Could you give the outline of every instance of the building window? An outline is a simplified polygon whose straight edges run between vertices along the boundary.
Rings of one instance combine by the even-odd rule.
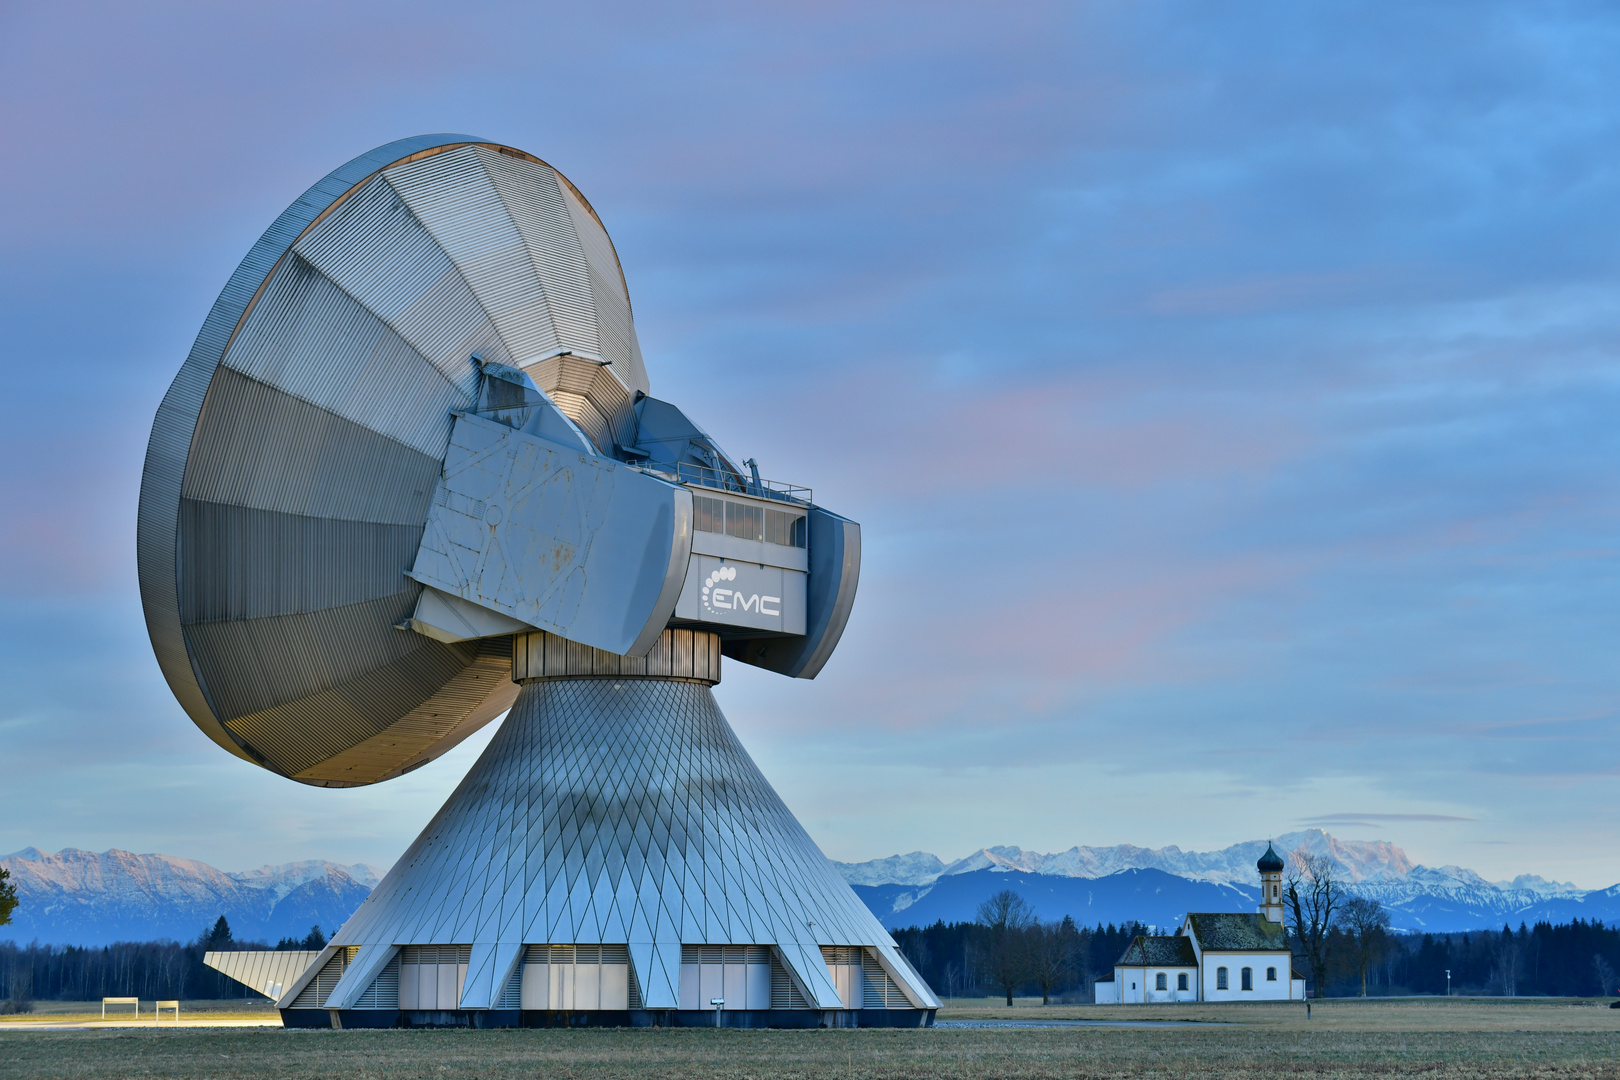
[[[767,509],[765,513],[765,541],[791,547],[805,548],[805,517],[775,510]]]
[[[694,531],[717,533],[725,533],[725,505],[724,500],[693,495]]]
[[[1185,991],[1189,989],[1189,982],[1187,973],[1179,973],[1177,980],[1178,984],[1177,989],[1181,991]]]
[[[757,541],[763,540],[763,513],[761,508],[755,506],[729,502],[725,506],[726,524],[725,533],[742,539]]]
[[[1159,991],[1163,991],[1167,990],[1167,975],[1161,972],[1156,974],[1155,990]]]
[[[790,547],[805,548],[807,539],[807,518],[803,515],[693,494],[694,531],[725,534],[749,540],[764,541]]]
[[[1266,977],[1267,981],[1276,981],[1277,977],[1276,971],[1278,970],[1274,967],[1267,967]]]
[[[1245,991],[1252,991],[1253,987],[1252,968],[1246,967],[1241,969],[1241,989]]]
[[[1228,969],[1223,966],[1217,968],[1216,973],[1216,989],[1221,990],[1225,990],[1229,989],[1228,974]]]

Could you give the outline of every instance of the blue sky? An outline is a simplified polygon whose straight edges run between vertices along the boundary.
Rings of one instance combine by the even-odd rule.
[[[1620,15],[1592,4],[1131,4],[1047,5],[153,5],[0,3],[0,542],[0,848],[117,847],[198,857],[228,868],[311,857],[390,864],[472,762],[483,737],[399,782],[348,792],[309,790],[226,756],[194,729],[167,692],[145,638],[132,563],[139,470],[152,414],[221,285],[260,231],[306,186],[349,157],[408,133],[466,130],[530,150],[567,173],[600,211],[623,258],[654,392],[682,404],[729,448],[863,523],[866,552],[857,610],[837,657],[813,684],[730,665],[716,694],[752,753],[830,856],[854,860],[922,848],[950,858],[987,843],[1217,846],[1318,824],[1343,837],[1391,839],[1420,861],[1608,886],[1620,880],[1620,424]]]

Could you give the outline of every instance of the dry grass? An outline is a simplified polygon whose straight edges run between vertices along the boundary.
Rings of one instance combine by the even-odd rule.
[[[102,1017],[101,1002],[61,1001],[34,1001],[31,1013],[0,1015],[0,1032],[9,1023],[31,1024],[41,1022],[100,1021]],[[184,1000],[181,1005],[181,1016],[203,1016],[216,1020],[239,1018],[258,1022],[269,1016],[277,1015],[273,1002],[267,999],[224,999],[220,1000]],[[155,1003],[152,999],[142,999],[140,1003],[140,1021],[134,1020],[134,1008],[128,1004],[108,1005],[105,1011],[109,1022],[115,1019],[152,1023]],[[164,1011],[164,1023],[170,1023],[171,1012]]]
[[[1333,999],[1312,1002],[1309,1021],[1302,1003],[1210,1004],[1129,1006],[1061,1005],[1041,1007],[1036,1000],[1015,999],[1015,1007],[1008,1009],[1002,999],[957,1000],[939,1012],[939,1019],[1022,1019],[1167,1020],[1232,1023],[1283,1031],[1398,1031],[1415,1032],[1620,1031],[1620,1010],[1609,1010],[1605,999],[1459,998]]]
[[[1507,1077],[1620,1078],[1620,1012],[1574,1002],[1473,1002],[1455,1001],[1331,1002],[1313,1010],[1312,1024],[1287,1018],[1285,1007],[1245,1006],[1184,1010],[1200,1019],[1228,1021],[1167,1029],[1076,1028],[1048,1029],[773,1031],[709,1030],[308,1031],[207,1029],[32,1032],[0,1030],[0,1076],[17,1080],[142,1076],[231,1078],[378,1077],[697,1077],[729,1080],[752,1077],[856,1078],[1015,1077],[1241,1077],[1245,1080],[1414,1076],[1440,1080]],[[1107,1018],[1167,1018],[1171,1010],[1112,1008]],[[1096,1010],[998,1008],[995,1018]]]

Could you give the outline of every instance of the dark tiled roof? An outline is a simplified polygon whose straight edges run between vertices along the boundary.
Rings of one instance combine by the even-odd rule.
[[[1183,936],[1136,936],[1117,962],[1115,966],[1146,966],[1195,967],[1197,963],[1191,941]]]
[[[1191,913],[1187,917],[1202,949],[1221,951],[1283,951],[1289,949],[1283,925],[1272,922],[1259,913]]]

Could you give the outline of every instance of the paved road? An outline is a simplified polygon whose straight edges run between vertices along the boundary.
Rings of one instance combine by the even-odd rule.
[[[1063,1028],[1074,1027],[1171,1028],[1194,1026],[1223,1026],[1199,1021],[1090,1020],[936,1020],[934,1027],[942,1029],[1031,1028]]]

